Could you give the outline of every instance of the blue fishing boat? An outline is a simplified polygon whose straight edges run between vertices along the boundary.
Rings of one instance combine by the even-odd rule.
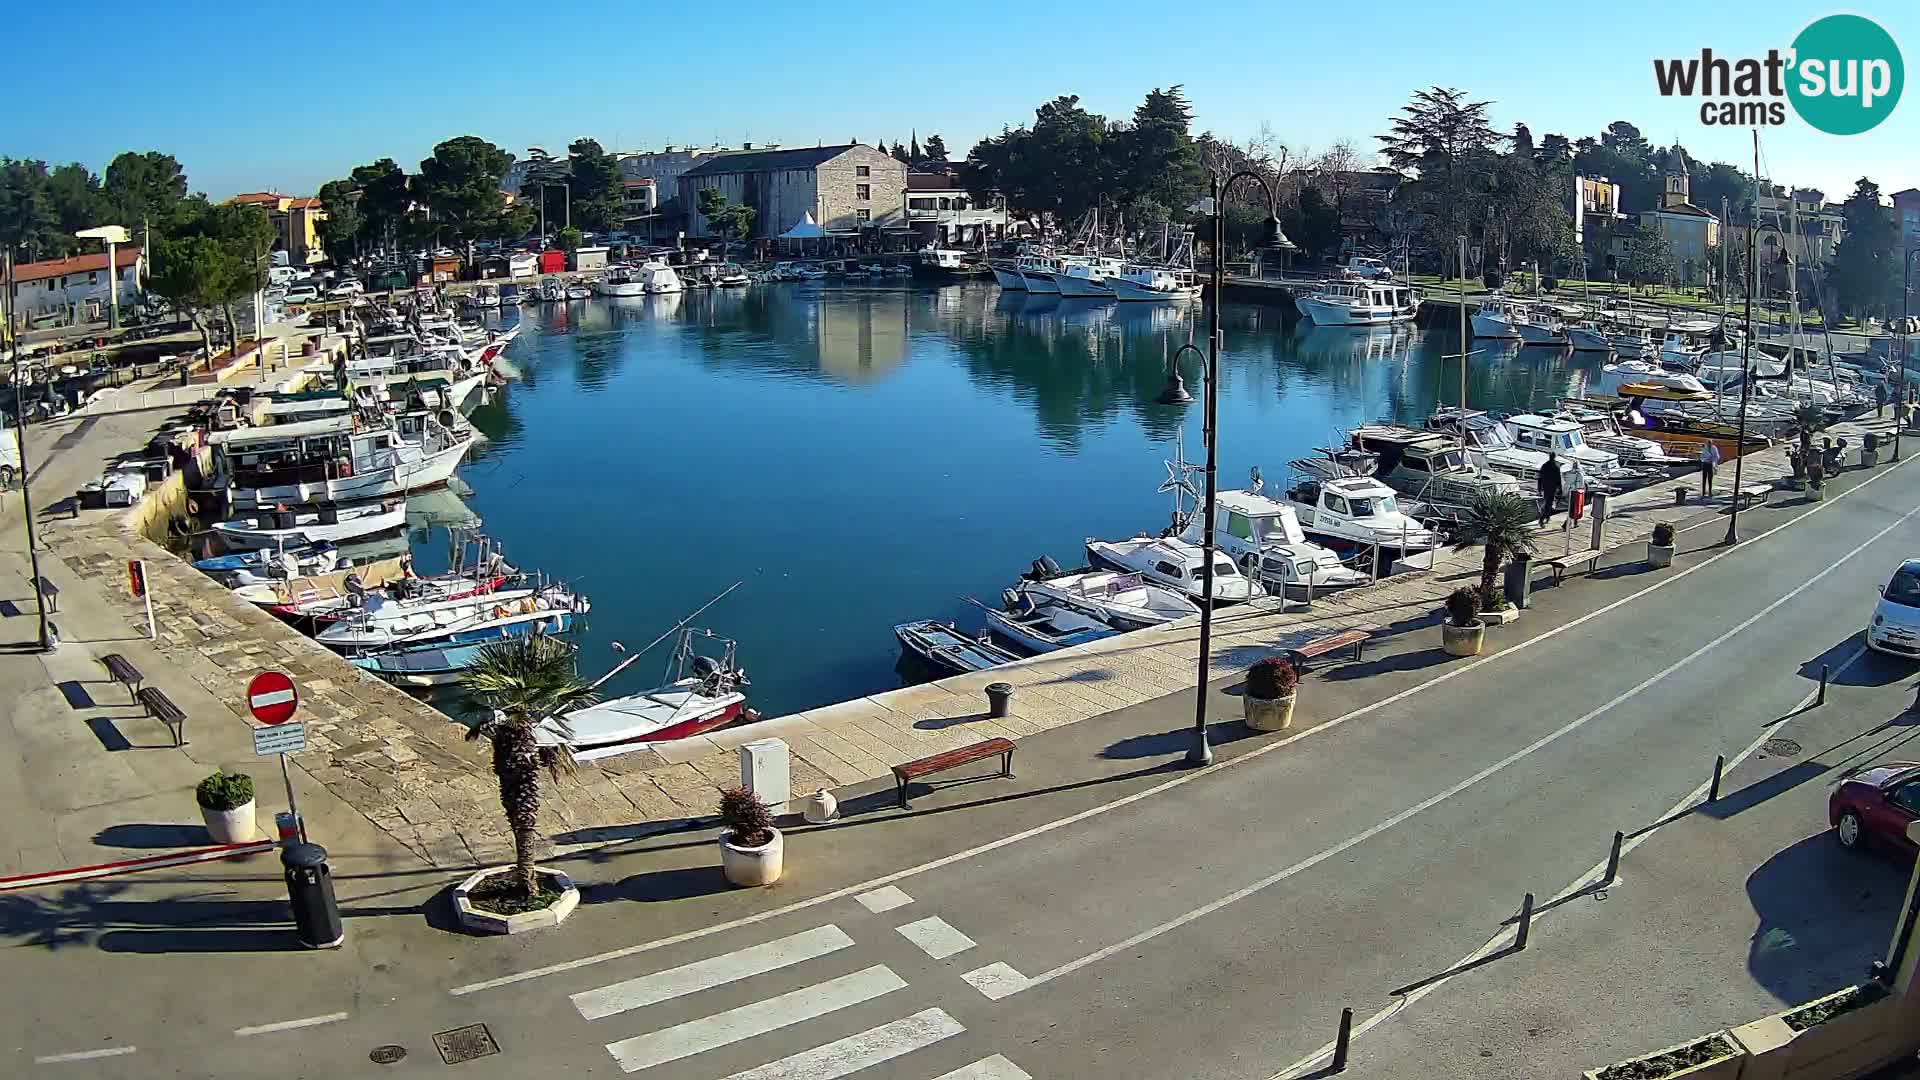
[[[894,629],[896,636],[907,650],[936,667],[956,673],[979,671],[1014,661],[1020,658],[990,642],[967,637],[951,625],[930,621],[921,621],[897,625]]]

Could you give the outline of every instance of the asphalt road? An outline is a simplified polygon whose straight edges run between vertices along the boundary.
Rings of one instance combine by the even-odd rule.
[[[1352,670],[1331,666],[1302,685],[1316,724],[1289,737],[1228,740],[1210,771],[1178,769],[1184,694],[1028,741],[1017,782],[956,787],[915,801],[922,814],[898,816],[867,799],[850,825],[789,835],[790,880],[759,894],[717,890],[706,836],[651,838],[569,868],[594,885],[581,912],[558,934],[476,942],[425,929],[406,907],[431,882],[392,883],[392,918],[355,919],[349,952],[322,957],[157,948],[138,960],[80,950],[33,959],[47,980],[92,980],[90,996],[66,986],[35,1001],[8,990],[6,1038],[34,1068],[84,1076],[259,1075],[273,1059],[296,1064],[289,1076],[367,1076],[373,1046],[405,1045],[409,1057],[378,1071],[421,1075],[446,1068],[425,1035],[483,1022],[500,1053],[459,1066],[475,1076],[636,1074],[672,1080],[862,1076],[953,1080],[1019,1077],[1268,1078],[1326,1044],[1343,1005],[1364,1019],[1400,1000],[1392,992],[1446,971],[1498,940],[1526,891],[1547,899],[1590,875],[1613,832],[1655,821],[1704,782],[1716,754],[1739,755],[1808,696],[1819,661],[1845,661],[1888,569],[1910,553],[1920,510],[1920,467],[1901,466],[1809,510],[1781,507],[1749,515],[1739,549],[1712,548],[1719,522],[1688,532],[1675,571],[1639,575],[1629,567],[1544,595],[1487,659],[1445,663],[1422,628]],[[1442,1018],[1469,995],[1456,979],[1360,1038],[1359,1054],[1419,1017]],[[1746,846],[1789,848],[1824,823],[1754,815]],[[1744,905],[1716,876],[1687,873],[1662,879],[1700,904]],[[1908,692],[1896,672],[1878,671],[1860,707],[1898,711]],[[159,989],[158,1021],[123,1016],[113,1005],[134,986]],[[1476,1075],[1479,1061],[1421,1061],[1428,1075]],[[1550,912],[1531,953],[1499,962],[1521,964],[1554,945]]]

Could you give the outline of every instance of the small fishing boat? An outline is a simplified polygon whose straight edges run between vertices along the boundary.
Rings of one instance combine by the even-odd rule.
[[[558,277],[548,277],[541,280],[537,293],[538,299],[543,302],[560,302],[567,299],[567,284]]]
[[[933,666],[954,673],[965,673],[983,670],[1015,661],[1020,658],[986,640],[968,638],[952,625],[926,620],[895,625],[894,632],[904,648]]]
[[[1003,592],[1004,607],[1000,609],[986,608],[986,619],[991,632],[1033,654],[1046,653],[1113,636],[1121,632],[1109,624],[1083,612],[1012,589]]]
[[[342,541],[375,535],[404,527],[406,517],[404,501],[345,506],[324,505],[310,509],[265,512],[214,524],[211,529],[227,547],[242,550],[309,545],[324,541]]]
[[[337,548],[330,542],[277,549],[261,548],[197,560],[193,564],[195,568],[211,575],[247,573],[262,578],[274,576],[274,572],[291,566],[295,568],[295,574],[279,576],[298,576],[329,572],[337,567],[339,557]]]
[[[1293,507],[1305,536],[1342,552],[1355,553],[1390,551],[1409,553],[1431,550],[1443,541],[1438,533],[1399,507],[1395,491],[1363,469],[1346,470],[1339,458],[1299,459],[1289,464],[1306,475],[1287,490],[1284,501]]]
[[[1087,567],[1070,572],[1064,571],[1048,556],[1035,560],[1014,591],[1062,607],[1084,613],[1123,631],[1156,626],[1198,614],[1200,608],[1180,592],[1145,581],[1141,575]]]
[[[609,270],[605,276],[594,281],[591,287],[595,292],[612,297],[636,297],[645,295],[647,291],[647,284],[643,273],[624,266],[618,266]]]
[[[1589,320],[1567,326],[1567,333],[1569,341],[1575,351],[1611,351],[1612,343],[1610,335],[1595,321]]]
[[[1197,602],[1205,602],[1206,568],[1203,550],[1199,545],[1178,539],[1142,535],[1119,541],[1086,540],[1086,552],[1093,563],[1114,568],[1124,573],[1137,573],[1147,579],[1178,590]],[[1260,585],[1241,575],[1232,558],[1215,550],[1212,579],[1212,600],[1216,605],[1244,602],[1265,594]]]
[[[255,604],[289,620],[310,620],[317,624],[331,621],[358,607],[365,592],[409,578],[411,560],[403,555],[375,558],[361,565],[316,575],[241,585],[231,591],[236,598]]]
[[[1551,415],[1580,425],[1586,442],[1590,445],[1617,455],[1624,464],[1665,469],[1690,463],[1669,454],[1658,442],[1624,432],[1611,412],[1572,402]]]
[[[436,642],[467,644],[532,632],[561,633],[571,629],[577,617],[590,609],[586,599],[556,586],[488,591],[482,594],[448,599],[427,598],[391,600],[379,593],[367,593],[359,609],[346,615],[314,636],[323,644],[345,650]]]
[[[1238,561],[1242,571],[1270,594],[1301,598],[1370,583],[1366,574],[1342,564],[1336,552],[1308,540],[1292,507],[1250,489],[1218,492],[1215,541],[1219,549]],[[1181,537],[1191,544],[1198,544],[1202,531],[1203,516],[1192,514]]]
[[[588,300],[592,295],[592,288],[583,281],[575,281],[568,284],[565,289],[565,299],[569,301]]]
[[[464,673],[477,663],[483,651],[494,642],[482,642],[466,645],[432,645],[404,648],[352,657],[347,661],[354,666],[400,687],[427,688],[457,684]],[[568,649],[577,649],[570,643],[564,643]]]
[[[542,745],[567,747],[578,762],[625,753],[649,744],[691,737],[727,725],[744,714],[747,697],[742,688],[751,684],[736,660],[736,643],[703,630],[684,629],[669,664],[664,682],[653,690],[609,700],[545,720],[534,728],[536,740]],[[723,648],[719,657],[694,652],[695,637],[715,640]]]

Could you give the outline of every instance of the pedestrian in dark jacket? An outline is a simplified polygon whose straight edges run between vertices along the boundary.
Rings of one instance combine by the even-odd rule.
[[[1540,504],[1540,512],[1538,524],[1544,526],[1555,509],[1557,502],[1562,490],[1562,475],[1556,453],[1550,452],[1549,457],[1541,467],[1538,475],[1537,488]]]

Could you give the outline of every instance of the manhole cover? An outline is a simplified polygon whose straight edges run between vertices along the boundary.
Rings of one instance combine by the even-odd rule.
[[[477,1023],[435,1034],[433,1040],[445,1062],[451,1065],[499,1053],[498,1047],[484,1023]]]
[[[1786,738],[1775,738],[1763,743],[1762,750],[1766,755],[1780,757],[1797,756],[1803,752],[1803,748],[1797,741]]]
[[[369,1054],[369,1058],[373,1063],[385,1065],[396,1063],[405,1057],[407,1052],[404,1047],[389,1044],[376,1047]]]

